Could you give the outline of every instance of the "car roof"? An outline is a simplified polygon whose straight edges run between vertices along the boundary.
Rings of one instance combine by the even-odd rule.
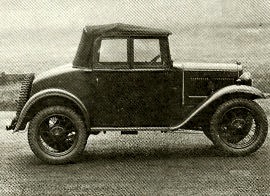
[[[167,36],[173,33],[170,32],[170,31],[162,29],[152,28],[140,26],[126,24],[120,23],[114,23],[116,24],[96,25],[90,26],[86,26],[84,29],[84,33],[85,33],[89,36],[137,36]]]

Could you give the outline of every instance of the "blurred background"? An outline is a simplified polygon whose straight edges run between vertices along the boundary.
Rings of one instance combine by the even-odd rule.
[[[240,61],[253,76],[255,86],[266,92],[270,92],[269,72],[270,56],[270,2],[266,0],[169,0],[120,0],[116,1],[94,0],[69,0],[65,1],[55,0],[43,0],[37,1],[33,0],[15,1],[0,0],[0,71],[1,75],[0,108],[14,100],[18,93],[20,76],[17,75],[31,72],[38,73],[72,61],[77,50],[82,30],[85,25],[104,24],[119,22],[168,29],[174,33],[170,37],[171,53],[174,61],[193,62],[222,62],[229,63]]]

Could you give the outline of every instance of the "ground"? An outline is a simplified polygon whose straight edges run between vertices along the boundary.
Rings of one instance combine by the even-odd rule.
[[[121,135],[117,132],[113,133],[100,134],[96,136],[90,136],[84,153],[78,163],[63,165],[48,165],[39,160],[32,152],[28,145],[26,132],[14,134],[4,130],[4,126],[9,123],[15,112],[0,112],[1,122],[0,127],[1,131],[0,146],[1,153],[0,162],[0,171],[1,175],[0,182],[0,195],[64,195],[68,194],[73,195],[237,195],[241,194],[256,195],[270,195],[270,150],[270,137],[268,136],[264,145],[255,153],[246,157],[226,157],[220,156],[219,152],[203,134],[198,132],[171,133],[149,132],[141,132],[137,135]],[[268,106],[268,100],[259,103],[263,106]]]

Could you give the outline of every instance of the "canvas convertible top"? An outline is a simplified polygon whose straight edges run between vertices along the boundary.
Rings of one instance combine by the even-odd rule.
[[[99,37],[116,37],[131,36],[138,37],[136,36],[143,37],[166,37],[173,33],[171,33],[171,32],[163,29],[159,29],[139,26],[119,23],[118,23],[113,24],[88,26],[84,28],[80,43],[75,57],[73,63],[74,67],[88,67],[92,65],[93,49],[95,40]]]
[[[86,26],[84,29],[85,33],[89,36],[93,35],[94,36],[98,35],[107,36],[113,35],[122,36],[120,35],[127,36],[167,36],[171,34],[171,32],[166,30],[153,28],[139,26],[124,24],[120,23],[116,23],[114,24],[100,25],[90,26]]]

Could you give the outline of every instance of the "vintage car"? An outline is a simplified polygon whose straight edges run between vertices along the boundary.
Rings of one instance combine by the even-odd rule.
[[[261,91],[251,86],[252,82],[250,73],[244,72],[241,63],[230,64],[208,63],[173,63],[170,53],[168,36],[172,33],[170,31],[124,24],[110,24],[97,26],[86,26],[83,31],[77,53],[72,64],[61,66],[38,75],[29,74],[23,83],[21,89],[16,116],[7,128],[16,132],[28,128],[28,140],[31,148],[38,158],[52,164],[61,164],[74,161],[83,152],[89,135],[107,131],[119,131],[123,134],[135,134],[139,131],[160,131],[165,133],[176,132],[183,130],[195,130],[202,131],[224,155],[243,156],[254,152],[260,148],[266,139],[268,128],[267,118],[263,110],[254,100],[266,97]]]

